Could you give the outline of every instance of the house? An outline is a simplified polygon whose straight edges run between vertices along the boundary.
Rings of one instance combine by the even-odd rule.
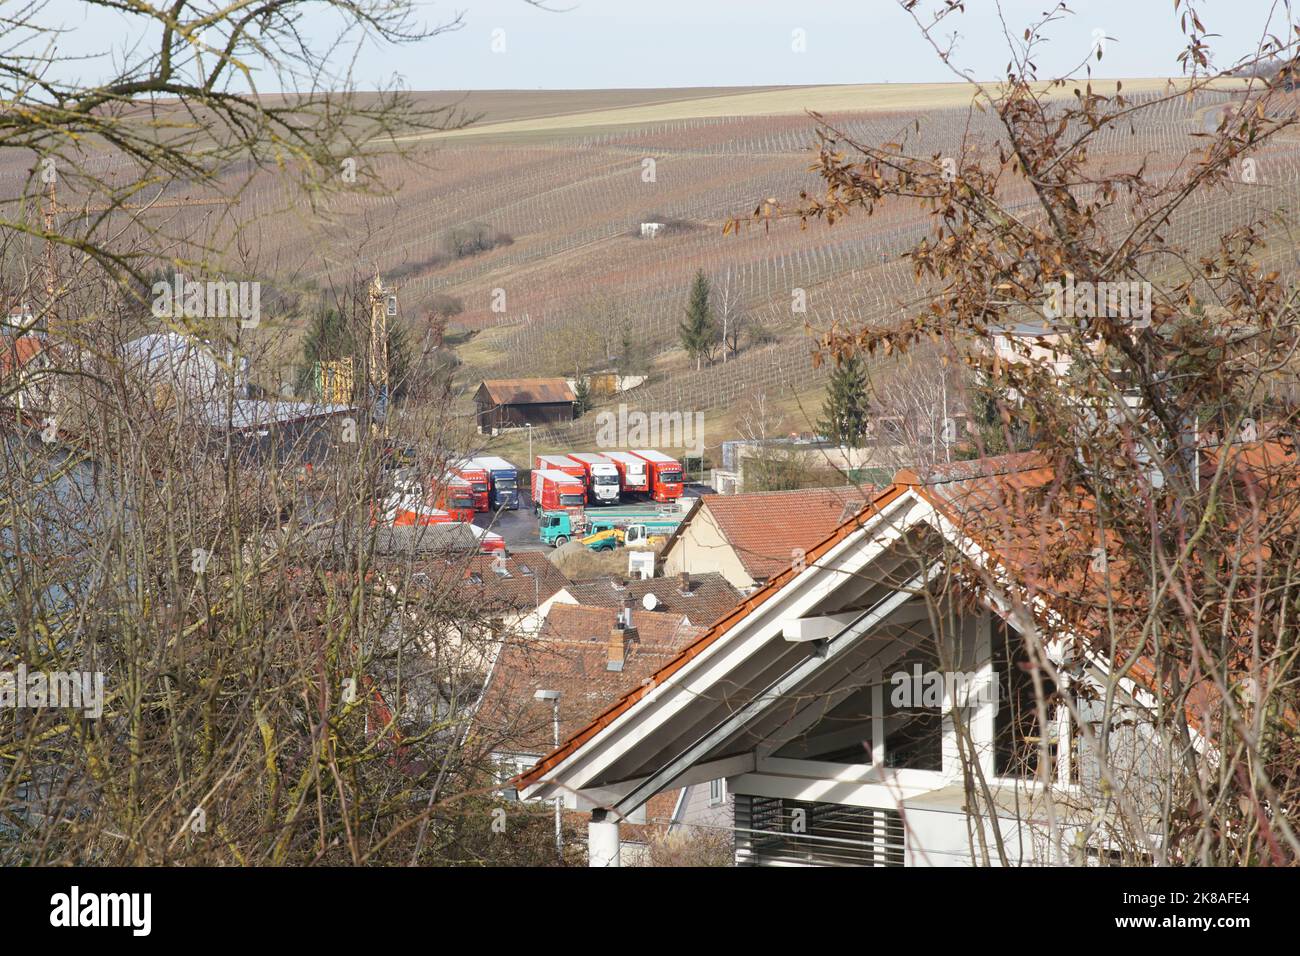
[[[1053,465],[1031,452],[945,466],[923,476],[907,470],[709,630],[515,780],[523,799],[563,798],[569,806],[590,811],[589,852],[593,865],[618,865],[619,826],[652,796],[721,777],[735,799],[736,863],[743,865],[1031,865],[1100,862],[1121,854],[1156,854],[1150,839],[1182,756],[1161,741],[1155,665],[1142,640],[1126,648],[1108,643],[1109,589],[1088,555],[1098,536],[1095,504],[1080,493],[1065,493],[1056,512],[1043,503],[1062,488]],[[1188,746],[1204,753],[1214,735],[1206,700],[1214,695],[1213,675],[1188,673]],[[1065,570],[1061,555],[1084,556]]]
[[[706,627],[731,610],[741,600],[741,594],[718,572],[692,575],[682,571],[678,576],[630,580],[607,578],[572,582],[567,589],[573,603],[595,607],[620,608],[630,598],[636,607],[659,613],[681,615],[693,626]]]
[[[561,740],[577,732],[631,690],[639,687],[705,631],[689,624],[683,615],[557,603],[552,607],[536,639],[507,642],[496,659],[475,716],[474,732],[489,741],[500,767],[503,784],[553,748],[557,733]],[[675,789],[647,801],[630,816],[621,840],[621,859],[624,865],[644,859],[649,826],[665,832],[689,802]],[[557,692],[559,696],[552,700],[537,699],[537,691]]]
[[[51,408],[52,374],[46,374],[52,365],[42,339],[31,333],[16,335],[5,334],[0,340],[0,400],[4,405],[26,413],[34,413]]]
[[[489,609],[500,620],[502,629],[525,635],[537,634],[554,603],[574,604],[573,584],[541,551],[507,555],[503,553],[475,555],[466,560],[446,562],[460,577],[461,592],[472,595],[476,606]]]
[[[474,396],[479,431],[494,434],[498,429],[528,425],[552,425],[572,421],[576,397],[564,378],[517,379],[484,380]]]
[[[717,573],[742,592],[760,585],[795,560],[800,551],[806,552],[863,505],[871,491],[850,486],[830,489],[813,489],[704,496],[669,538],[662,552],[662,573],[667,577],[688,573],[693,576]]]

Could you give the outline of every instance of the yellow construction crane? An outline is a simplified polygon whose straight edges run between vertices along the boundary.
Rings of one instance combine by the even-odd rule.
[[[388,320],[397,316],[397,297],[395,291],[385,288],[381,275],[377,272],[370,284],[369,291],[371,314],[369,353],[369,373],[371,385],[376,391],[384,411],[381,421],[382,434],[387,435],[387,410],[389,398],[389,375]]]

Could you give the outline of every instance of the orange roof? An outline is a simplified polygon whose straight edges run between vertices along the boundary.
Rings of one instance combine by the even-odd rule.
[[[35,336],[23,335],[16,338],[6,337],[0,345],[0,377],[8,376],[16,369],[24,366],[43,350],[43,344]]]
[[[590,720],[677,656],[678,652],[703,632],[687,624],[683,616],[658,612],[634,611],[631,619],[637,633],[627,641],[622,671],[608,670],[608,640],[615,626],[618,612],[614,609],[560,604],[553,607],[536,640],[504,646],[494,667],[475,720],[479,733],[500,740],[499,749],[512,748],[525,753],[544,753],[553,747],[552,704],[534,699],[536,689],[560,690],[561,736],[576,734]]]
[[[1094,500],[1060,484],[1058,472],[1045,455],[1030,452],[940,466],[922,476],[911,470],[899,471],[893,485],[879,493],[861,513],[838,525],[826,538],[806,550],[809,567],[861,525],[864,519],[911,490],[944,514],[1011,575],[1013,585],[1043,598],[1052,611],[1064,614],[1074,625],[1090,625],[1090,615],[1106,605],[1095,600],[1104,583],[1098,574],[1071,577],[1061,572],[1098,544]],[[789,565],[656,673],[652,684],[634,689],[515,781],[521,787],[541,781],[546,774],[634,705],[652,689],[706,649],[780,590],[796,573]],[[1140,647],[1131,647],[1116,662],[1137,655],[1128,674],[1149,688],[1155,687],[1155,669]],[[1213,687],[1196,688],[1188,697],[1189,718],[1200,728],[1206,728],[1200,712],[1212,703]],[[1271,465],[1296,459],[1272,449],[1247,449],[1239,464],[1249,470],[1261,461]],[[1054,500],[1065,507],[1047,508],[1042,504],[1049,489],[1064,492]],[[1111,559],[1109,572],[1123,574],[1122,559]],[[707,502],[735,500],[747,496],[719,496]]]
[[[788,563],[768,584],[750,595],[697,639],[682,649],[679,654],[654,673],[649,680],[632,690],[597,716],[585,727],[569,736],[564,743],[515,781],[522,787],[536,782],[659,685],[704,651],[774,595],[798,573]],[[896,484],[883,490],[857,515],[842,523],[821,541],[806,549],[806,560],[810,566],[856,530],[862,521],[900,497],[907,489]]]
[[[841,488],[742,493],[734,495],[711,495],[701,499],[727,540],[731,544],[747,573],[756,580],[769,578],[791,563],[793,549],[802,549],[806,552],[838,527],[852,514],[858,512],[875,489],[846,486]]]

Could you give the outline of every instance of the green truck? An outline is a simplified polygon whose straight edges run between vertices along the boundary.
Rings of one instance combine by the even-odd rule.
[[[542,542],[558,548],[576,537],[580,539],[617,528],[627,530],[627,543],[635,543],[656,534],[668,535],[680,524],[682,514],[666,514],[656,511],[626,512],[612,515],[603,513],[593,515],[590,511],[581,524],[575,527],[576,522],[569,511],[543,511],[539,518],[539,537]],[[618,543],[612,535],[601,540],[595,550],[615,547]],[[636,535],[632,534],[631,529],[635,526],[641,529]]]

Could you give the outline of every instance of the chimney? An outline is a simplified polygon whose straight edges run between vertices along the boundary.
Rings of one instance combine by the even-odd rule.
[[[626,646],[625,641],[626,630],[621,627],[614,627],[610,632],[607,644],[607,671],[616,672],[621,672],[624,668]]]
[[[679,573],[679,590],[681,594],[686,595],[691,594],[691,581],[689,571],[683,571]]]

